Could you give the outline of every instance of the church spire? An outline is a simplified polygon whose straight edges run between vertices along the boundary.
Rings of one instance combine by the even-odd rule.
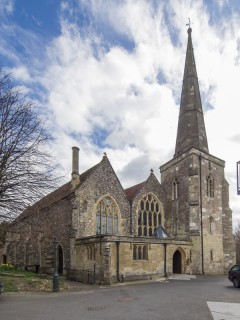
[[[191,148],[195,148],[208,153],[208,145],[204,121],[199,87],[196,68],[194,55],[191,35],[192,31],[189,20],[188,29],[188,40],[185,63],[181,98],[178,125],[176,144],[174,158],[181,154],[185,152]]]

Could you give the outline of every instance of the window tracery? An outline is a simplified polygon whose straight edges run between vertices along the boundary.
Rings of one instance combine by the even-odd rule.
[[[162,224],[162,207],[161,205],[155,196],[151,194],[146,194],[141,200],[139,205],[138,216],[138,235],[141,236],[153,236],[154,232],[159,225]]]
[[[118,227],[119,223],[118,212],[117,206],[114,200],[109,196],[105,196],[104,198],[100,200],[97,206],[96,219],[96,233],[99,234],[117,234],[118,232]]]

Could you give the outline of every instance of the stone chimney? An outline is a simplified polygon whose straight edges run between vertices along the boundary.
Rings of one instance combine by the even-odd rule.
[[[73,148],[72,146],[72,182],[75,186],[76,185],[80,183],[79,170],[79,148],[74,146]]]

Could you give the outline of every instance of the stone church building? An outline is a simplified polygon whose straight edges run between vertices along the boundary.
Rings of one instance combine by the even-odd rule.
[[[127,189],[123,188],[106,154],[99,163],[79,175],[78,166],[78,147],[73,147],[72,180],[25,210],[11,225],[8,232],[3,256],[4,262],[25,266],[38,266],[40,272],[53,273],[55,252],[59,273],[67,274],[69,278],[81,281],[89,281],[92,276],[95,282],[108,284],[119,281],[151,278],[165,276],[175,273],[204,274],[224,274],[235,261],[235,247],[232,234],[232,213],[229,207],[229,186],[224,175],[225,162],[209,153],[191,35],[193,29],[189,28],[178,125],[175,153],[172,159],[160,167],[161,184],[152,170],[146,180]],[[58,243],[55,251],[53,246],[54,237]]]

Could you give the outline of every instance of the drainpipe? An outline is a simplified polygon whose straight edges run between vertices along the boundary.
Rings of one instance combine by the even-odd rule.
[[[202,201],[202,171],[201,167],[202,163],[202,157],[200,153],[199,158],[199,171],[200,189],[200,218],[201,236],[201,249],[202,267],[202,274],[204,274],[204,254],[203,237],[203,218]]]
[[[102,241],[101,243],[102,235],[102,217],[101,206],[101,202],[100,204],[100,237],[99,241],[100,245],[100,256],[102,253]]]
[[[167,277],[166,268],[166,260],[167,248],[167,244],[165,243],[163,243],[164,247],[164,277]]]
[[[130,200],[130,235],[132,235],[132,206],[133,202],[134,201]]]
[[[117,280],[120,282],[121,281],[119,272],[120,258],[119,252],[120,242],[118,241],[116,241],[116,245],[117,253],[116,257],[117,271]]]

